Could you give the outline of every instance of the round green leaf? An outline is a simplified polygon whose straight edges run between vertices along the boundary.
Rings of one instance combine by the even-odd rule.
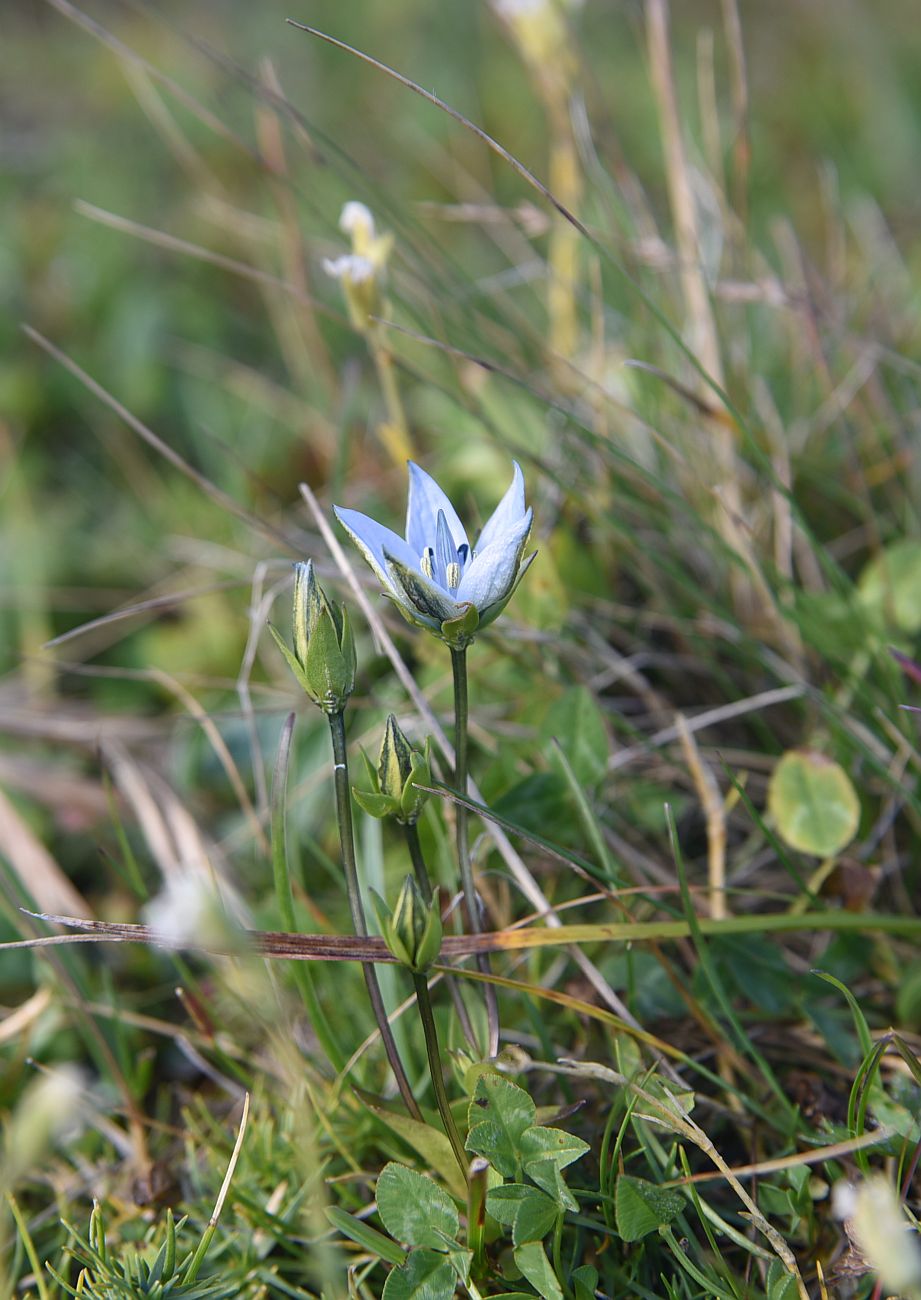
[[[852,840],[858,829],[860,808],[858,796],[849,778],[841,766],[819,753],[803,750],[791,750],[782,756],[772,774],[768,792],[768,808],[781,838],[794,849],[821,857],[835,856]]]
[[[886,624],[903,633],[914,633],[921,630],[921,541],[904,539],[887,547],[865,567],[859,579],[858,588],[861,601],[872,612],[881,614]]]
[[[451,1300],[456,1291],[457,1277],[453,1266],[445,1256],[430,1250],[422,1249],[412,1252],[404,1265],[391,1270],[382,1292],[382,1300]]]
[[[459,1217],[453,1201],[433,1180],[404,1166],[391,1162],[384,1169],[378,1179],[376,1193],[379,1216],[392,1237],[411,1246],[430,1247],[443,1250],[445,1245],[444,1237],[455,1239],[459,1230]]]

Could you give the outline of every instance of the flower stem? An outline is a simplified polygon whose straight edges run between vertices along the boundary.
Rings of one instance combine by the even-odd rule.
[[[334,780],[341,851],[354,932],[364,938],[368,933],[360,892],[357,872],[347,760],[344,714],[340,711],[328,715],[334,759]],[[413,1118],[422,1121],[421,1112],[413,1095],[389,1025],[378,980],[373,965],[365,962],[362,966],[369,997],[387,1057],[403,1100]]]
[[[287,851],[286,824],[286,787],[288,763],[295,716],[292,712],[287,719],[283,730],[274,772],[271,809],[271,845],[276,898],[283,926],[291,933],[297,933]],[[304,1001],[313,1028],[334,1070],[340,1073],[345,1066],[345,1056],[340,1048],[318,996],[309,963],[295,962],[293,974]]]
[[[454,692],[455,726],[455,786],[459,794],[466,797],[468,790],[468,695],[466,649],[451,648]],[[468,826],[468,809],[460,803],[455,806],[457,856],[469,927],[472,933],[479,934],[482,929],[469,849]],[[485,991],[488,1027],[487,1055],[493,1057],[497,1054],[499,1032],[497,999],[494,987],[488,984]],[[489,959],[484,953],[478,960],[479,968],[486,974],[490,973]]]
[[[404,825],[405,836],[413,869],[418,886],[426,902],[431,902],[433,895],[430,879],[422,851],[417,827],[414,823]]]
[[[416,880],[426,902],[431,903],[433,895],[431,884],[420,841],[417,826],[413,824],[405,824],[404,829],[408,848]],[[479,1051],[476,1035],[456,981],[450,976],[445,976],[445,981],[455,1009],[461,1029],[468,1044],[475,1053]]]
[[[436,1026],[426,975],[413,972],[413,979],[424,1036],[429,1067],[437,1105],[448,1138],[466,1181],[468,1177],[468,1159],[453,1116],[445,1087]]]
[[[403,467],[407,459],[412,459],[413,449],[409,428],[394,371],[393,357],[385,341],[382,327],[376,323],[371,323],[368,328],[366,336],[383,396],[388,418],[386,426],[382,426],[382,439],[395,464]]]

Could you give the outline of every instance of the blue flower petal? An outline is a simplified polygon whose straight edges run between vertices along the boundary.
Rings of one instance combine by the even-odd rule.
[[[514,466],[513,480],[498,506],[484,526],[474,548],[476,552],[483,551],[514,526],[519,524],[525,513],[525,485],[521,469],[517,462],[513,462]]]
[[[406,540],[417,557],[421,556],[427,546],[434,546],[436,537],[438,512],[443,511],[455,549],[468,541],[466,533],[448,497],[431,476],[410,460],[408,464],[409,474],[409,486],[406,525]]]
[[[402,594],[395,590],[385,559],[385,551],[409,568],[417,569],[419,560],[405,541],[391,530],[358,511],[334,506],[334,514],[347,531],[381,583],[390,594],[400,599]]]
[[[455,597],[458,602],[470,602],[480,611],[507,597],[513,587],[519,568],[521,553],[531,525],[532,512],[530,508],[520,520],[483,550],[477,552],[464,573]]]

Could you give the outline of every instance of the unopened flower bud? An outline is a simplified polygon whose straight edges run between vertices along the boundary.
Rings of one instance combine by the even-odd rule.
[[[422,752],[413,748],[392,713],[388,718],[376,770],[366,759],[370,790],[366,791],[353,788],[353,793],[360,806],[371,815],[379,818],[392,817],[401,825],[414,825],[418,820],[428,796],[425,791],[416,787],[431,785],[431,741],[427,739]]]
[[[392,913],[379,895],[371,893],[382,935],[389,950],[396,960],[417,974],[424,974],[439,955],[443,931],[437,889],[430,903],[425,900],[413,876],[407,875]]]
[[[356,669],[355,647],[346,608],[330,601],[316,580],[312,560],[295,564],[295,584],[293,606],[293,652],[285,643],[275,628],[270,625],[270,630],[298,681],[311,699],[329,715],[341,712],[354,688]]]

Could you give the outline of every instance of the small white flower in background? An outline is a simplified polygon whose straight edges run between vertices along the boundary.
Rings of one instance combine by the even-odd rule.
[[[365,204],[358,201],[349,201],[343,207],[339,221],[339,228],[352,239],[353,246],[357,249],[360,244],[370,247],[375,239],[376,232],[374,218],[370,210]]]
[[[516,462],[512,482],[473,546],[450,500],[431,476],[410,461],[405,538],[360,512],[336,506],[334,511],[391,598],[409,621],[432,631],[458,650],[470,643],[477,629],[493,621],[506,605],[535,554],[522,558],[532,522],[532,510],[526,507],[523,475]]]
[[[918,1295],[921,1291],[921,1246],[916,1228],[910,1225],[894,1188],[887,1178],[881,1175],[873,1175],[857,1185],[842,1181],[833,1188],[833,1205],[836,1216],[845,1220],[847,1229],[869,1266],[878,1273],[888,1292],[901,1296]]]
[[[343,207],[339,222],[340,229],[350,237],[351,253],[323,260],[323,267],[327,274],[341,282],[345,296],[351,322],[356,329],[366,333],[369,327],[369,317],[379,314],[382,285],[393,244],[393,234],[377,235],[373,214],[366,205],[357,201],[349,201]]]
[[[356,254],[343,254],[334,259],[325,258],[322,263],[324,271],[333,278],[359,285],[374,278],[375,269],[369,258]]]
[[[226,942],[229,931],[227,918],[213,889],[198,871],[177,872],[169,877],[163,890],[144,907],[143,916],[146,923],[164,945],[176,949],[203,944]]]

